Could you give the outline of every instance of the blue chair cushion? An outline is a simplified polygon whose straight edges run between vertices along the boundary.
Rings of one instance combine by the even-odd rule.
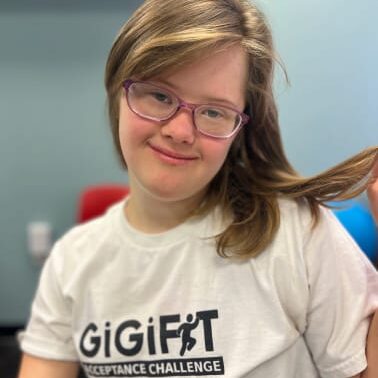
[[[331,205],[338,207],[332,211],[351,235],[370,260],[375,264],[378,260],[378,232],[373,218],[369,210],[357,201],[351,200],[350,201],[340,202],[332,202]]]

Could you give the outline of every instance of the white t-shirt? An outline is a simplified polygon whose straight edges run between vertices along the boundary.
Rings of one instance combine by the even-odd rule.
[[[121,377],[214,376],[260,378],[309,378],[318,377],[341,378],[353,376],[366,368],[365,347],[369,317],[378,306],[378,275],[368,260],[329,210],[321,209],[320,224],[311,230],[312,221],[307,207],[288,200],[280,200],[281,226],[271,245],[259,257],[240,262],[222,258],[216,254],[214,240],[208,237],[223,229],[216,211],[202,219],[193,219],[165,233],[152,235],[139,232],[128,224],[123,212],[123,203],[115,205],[102,217],[74,228],[58,241],[44,267],[27,329],[20,337],[22,350],[32,355],[50,359],[80,361],[89,377]]]

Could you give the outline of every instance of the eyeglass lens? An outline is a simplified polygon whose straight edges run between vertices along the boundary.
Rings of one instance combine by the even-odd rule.
[[[151,84],[147,83],[135,82],[129,88],[127,92],[129,105],[140,116],[159,121],[165,120],[171,117],[177,110],[179,106],[179,99],[170,92]],[[214,105],[200,105],[195,108],[194,115],[194,122],[197,128],[202,132],[211,136],[220,137],[224,137],[230,135],[240,124],[242,120],[240,114],[233,110],[222,106]]]

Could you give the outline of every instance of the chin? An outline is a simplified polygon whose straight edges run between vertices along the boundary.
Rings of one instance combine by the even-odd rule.
[[[188,191],[184,191],[180,189],[176,188],[170,188],[166,186],[162,185],[157,188],[151,188],[147,191],[154,199],[163,202],[168,203],[187,202],[196,201],[200,202],[206,192],[206,188],[199,188],[198,190]]]

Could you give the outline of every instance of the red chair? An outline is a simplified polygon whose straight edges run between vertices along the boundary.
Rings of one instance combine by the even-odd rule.
[[[118,184],[100,184],[87,187],[81,192],[79,196],[77,218],[77,223],[82,223],[99,216],[105,213],[108,208],[113,204],[120,201],[128,195],[129,191],[129,186]]]

